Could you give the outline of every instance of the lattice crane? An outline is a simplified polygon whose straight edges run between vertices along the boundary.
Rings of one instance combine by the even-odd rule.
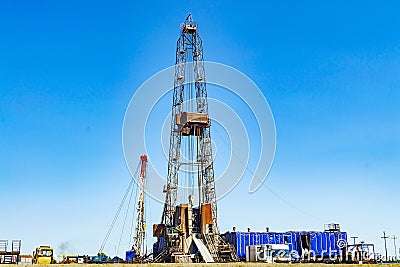
[[[140,259],[144,258],[146,253],[145,248],[146,247],[145,242],[145,232],[146,228],[145,215],[144,192],[144,188],[146,180],[147,160],[147,156],[143,154],[140,158],[141,162],[140,163],[140,178],[138,192],[137,214],[136,221],[135,233],[134,237],[132,250],[134,251],[136,259]]]

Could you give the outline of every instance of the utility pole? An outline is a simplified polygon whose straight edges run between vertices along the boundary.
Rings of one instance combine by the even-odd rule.
[[[385,254],[385,261],[388,261],[387,245],[386,239],[390,237],[386,236],[385,231],[383,231],[383,237],[380,237],[384,239]]]
[[[394,234],[392,238],[393,239],[394,245],[395,257],[396,262],[397,260],[397,253],[396,240],[397,238]]]
[[[356,245],[356,239],[359,237],[354,236],[349,238],[353,239],[353,245]]]

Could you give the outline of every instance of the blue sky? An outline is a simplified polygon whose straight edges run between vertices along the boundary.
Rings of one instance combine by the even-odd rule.
[[[66,252],[93,254],[98,250],[130,179],[123,155],[121,141],[123,117],[130,99],[140,85],[153,74],[173,64],[180,23],[192,12],[204,43],[205,59],[230,65],[245,73],[259,86],[268,101],[274,115],[277,133],[277,147],[275,161],[265,185],[280,196],[273,195],[264,185],[253,195],[246,192],[252,175],[247,175],[231,193],[219,202],[219,223],[222,232],[232,228],[262,230],[267,226],[274,230],[321,230],[324,223],[339,222],[343,229],[365,241],[376,243],[378,250],[382,248],[381,233],[400,235],[398,206],[400,183],[398,176],[400,172],[400,19],[398,12],[400,5],[397,1],[386,1],[384,5],[379,1],[247,1],[239,5],[228,1],[191,2],[173,1],[148,2],[120,1],[9,1],[0,3],[0,172],[2,212],[0,239],[22,239],[24,253],[30,253],[36,245],[49,244],[57,248],[61,243],[68,244]],[[149,224],[160,222],[161,204],[149,199]],[[120,232],[117,228],[106,249],[108,254],[115,254]],[[129,243],[124,235],[124,242],[119,250],[121,256]],[[167,162],[153,162],[163,166]]]

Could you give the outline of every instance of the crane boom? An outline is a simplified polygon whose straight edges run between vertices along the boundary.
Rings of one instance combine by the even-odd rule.
[[[132,249],[135,253],[135,258],[143,258],[145,255],[144,247],[145,249],[145,234],[146,226],[145,219],[144,192],[144,188],[146,180],[147,160],[147,156],[143,154],[140,158],[140,177],[138,193],[137,213],[135,233],[134,237],[134,241]]]

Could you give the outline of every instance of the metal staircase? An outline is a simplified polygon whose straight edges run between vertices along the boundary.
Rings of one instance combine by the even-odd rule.
[[[203,234],[205,242],[209,251],[213,258],[215,262],[219,262],[220,260],[219,254],[218,251],[218,247],[216,247],[215,242],[215,240],[213,240],[215,235],[213,234]]]
[[[153,262],[164,262],[166,257],[167,257],[169,253],[168,254],[168,250],[166,247],[162,252],[157,255],[153,260]]]
[[[225,241],[220,235],[217,235],[217,236],[219,247],[220,259],[221,257],[222,261],[232,261],[237,262],[241,260],[238,257],[234,247],[230,244]]]

